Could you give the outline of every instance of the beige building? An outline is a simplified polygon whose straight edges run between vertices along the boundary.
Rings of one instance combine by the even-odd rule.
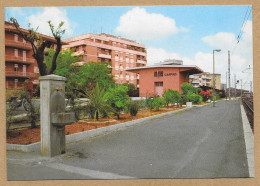
[[[136,74],[125,70],[130,68],[146,66],[147,61],[146,58],[146,50],[145,46],[134,41],[106,34],[87,34],[63,40],[69,44],[63,47],[63,49],[74,49],[75,51],[74,55],[80,57],[81,61],[78,65],[82,65],[88,62],[104,62],[108,63],[110,68],[111,68],[111,72],[114,77],[115,81],[120,84],[125,83],[132,83],[137,85],[139,78],[140,77]]]
[[[206,73],[194,74],[189,76],[189,83],[193,85],[193,86],[197,88],[197,87],[204,86],[212,87],[213,89],[213,74],[212,74],[205,72]],[[221,74],[215,74],[215,88],[220,90],[221,88]]]

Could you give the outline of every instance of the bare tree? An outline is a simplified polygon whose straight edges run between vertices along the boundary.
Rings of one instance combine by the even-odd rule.
[[[51,41],[45,40],[37,33],[38,27],[35,29],[31,28],[29,23],[28,30],[28,32],[25,32],[21,29],[19,24],[15,18],[10,18],[10,22],[14,25],[19,34],[20,35],[21,35],[23,39],[27,41],[31,44],[33,53],[33,57],[36,59],[40,73],[41,76],[52,74],[56,68],[56,60],[61,49],[62,44],[61,43],[61,35],[65,34],[65,29],[61,29],[64,24],[64,22],[60,23],[57,29],[55,29],[53,24],[49,20],[48,23],[50,28],[53,36],[55,38],[57,47],[56,48],[55,53],[52,59],[52,64],[50,69],[48,70],[46,65],[44,62],[44,57],[45,47],[50,48],[50,47],[52,43]]]

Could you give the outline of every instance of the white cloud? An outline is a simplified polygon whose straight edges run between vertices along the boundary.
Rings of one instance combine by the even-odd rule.
[[[252,70],[246,70],[249,66],[249,64],[252,69],[253,64],[252,49],[252,21],[248,21],[244,28],[244,32],[240,41],[238,45],[234,33],[228,33],[220,32],[214,35],[203,37],[202,40],[209,45],[213,49],[221,49],[221,52],[215,52],[215,72],[221,74],[222,83],[226,83],[226,73],[228,70],[228,55],[227,51],[230,50],[231,52],[231,59],[230,57],[231,65],[231,79],[233,79],[235,73],[237,79],[243,79],[243,86],[249,90],[250,81],[252,80]],[[199,51],[195,54],[194,58],[189,58],[178,54],[173,52],[169,52],[161,48],[160,49],[148,47],[147,50],[147,55],[148,65],[154,64],[169,58],[180,59],[184,61],[184,65],[195,65],[202,69],[203,71],[213,73],[213,53],[206,53]],[[242,85],[238,84],[239,88]],[[241,72],[245,69],[244,73]]]
[[[167,38],[169,36],[173,34],[177,34],[179,32],[186,32],[190,31],[188,29],[183,27],[179,28],[176,25],[175,20],[169,17],[167,17],[161,14],[147,12],[144,8],[143,8],[136,7],[131,10],[127,12],[120,17],[120,21],[119,25],[116,29],[116,32],[128,38],[139,40],[140,39],[144,40],[157,39]]]
[[[24,15],[24,13],[20,7],[13,7],[11,9],[11,13],[14,15],[18,15],[16,14],[20,15]]]
[[[39,27],[38,32],[48,35],[52,35],[48,24],[47,22],[50,20],[51,20],[52,24],[57,28],[60,22],[63,21],[64,23],[63,27],[66,31],[65,33],[66,35],[70,35],[74,32],[73,31],[69,22],[69,20],[66,14],[66,11],[59,8],[53,7],[45,7],[42,12],[39,12],[35,14],[28,17],[27,16],[28,21],[31,25],[32,28],[36,28]]]
[[[158,62],[163,61],[166,59],[179,59],[180,57],[180,55],[176,53],[168,52],[165,50],[161,48],[156,48],[150,47],[148,48],[147,49],[147,65],[152,65],[156,63],[160,63]]]

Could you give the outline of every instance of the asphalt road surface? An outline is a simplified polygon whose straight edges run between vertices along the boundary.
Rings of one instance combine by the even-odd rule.
[[[240,101],[234,101],[230,102],[222,101],[216,102],[216,107],[209,105],[203,107],[195,108],[176,114],[151,120],[131,127],[101,136],[67,145],[67,153],[57,157],[49,159],[43,159],[39,156],[39,152],[31,153],[25,153],[10,151],[7,153],[8,163],[8,180],[31,180],[54,179],[121,179],[156,178],[224,178],[249,177],[240,108]]]

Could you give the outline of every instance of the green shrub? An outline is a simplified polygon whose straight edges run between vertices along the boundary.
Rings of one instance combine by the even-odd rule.
[[[183,94],[188,94],[189,92],[196,93],[196,89],[190,84],[186,82],[182,84],[181,83],[181,88],[183,92]]]
[[[158,111],[161,106],[162,108],[165,104],[165,102],[163,98],[157,97],[153,99],[152,104],[153,108],[154,108]]]
[[[146,97],[145,101],[143,103],[144,106],[150,110],[152,110],[154,108],[153,103],[153,98],[149,97]]]
[[[136,116],[138,112],[139,108],[139,104],[136,102],[130,102],[129,107],[129,109],[128,107],[131,116]]]
[[[203,98],[199,95],[191,92],[188,92],[187,96],[189,101],[194,103],[198,103],[202,102]]]
[[[15,89],[6,89],[6,101],[9,101],[12,96],[20,97],[20,95],[22,91],[23,90]]]
[[[110,88],[106,94],[105,96],[109,103],[113,109],[114,114],[116,115],[118,119],[120,119],[120,115],[121,111],[125,110],[127,106],[129,103],[130,98],[129,97],[127,94],[128,88],[125,86],[121,85],[114,88]]]
[[[166,105],[167,107],[169,103],[174,104],[176,103],[181,104],[181,94],[176,90],[168,89],[164,92],[163,97]]]

